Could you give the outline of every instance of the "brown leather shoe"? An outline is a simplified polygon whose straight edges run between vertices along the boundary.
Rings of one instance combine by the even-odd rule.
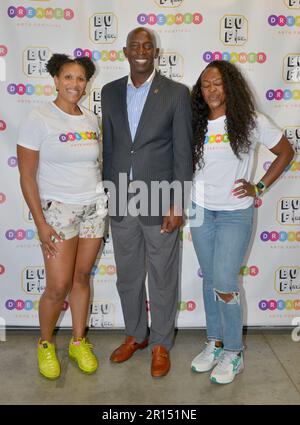
[[[124,343],[121,345],[115,350],[113,352],[110,357],[111,362],[120,363],[126,361],[133,355],[136,350],[146,348],[148,344],[148,339],[146,339],[141,343],[139,343],[135,342],[135,338],[132,336],[127,336]]]
[[[152,354],[151,375],[154,377],[160,377],[164,376],[169,372],[170,368],[170,363],[169,354],[167,350],[162,346],[161,345],[157,345],[153,347]]]

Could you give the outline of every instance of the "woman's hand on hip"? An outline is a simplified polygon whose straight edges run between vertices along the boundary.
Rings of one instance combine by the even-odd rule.
[[[242,198],[249,197],[249,196],[254,198],[256,195],[254,185],[244,179],[239,179],[235,181],[235,184],[237,184],[237,188],[236,186],[232,191],[232,193],[235,197],[239,198]]]

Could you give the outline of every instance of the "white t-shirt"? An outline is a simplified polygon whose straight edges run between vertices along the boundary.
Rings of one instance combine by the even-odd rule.
[[[270,120],[264,115],[257,113],[256,126],[253,130],[250,137],[251,143],[248,153],[240,154],[241,159],[237,158],[232,149],[229,142],[228,136],[225,132],[225,115],[214,120],[209,120],[204,147],[204,166],[201,170],[197,169],[194,176],[192,192],[192,200],[197,204],[210,210],[232,210],[248,208],[253,202],[253,197],[247,197],[239,199],[232,194],[232,190],[239,185],[234,183],[238,179],[244,179],[249,181],[252,170],[256,144],[260,143],[271,149],[278,143],[282,136],[282,131],[272,124]]]
[[[100,132],[97,117],[85,108],[81,107],[82,115],[71,115],[63,111],[52,102],[31,111],[29,115],[20,128],[17,144],[32,150],[39,151],[39,165],[37,175],[37,181],[41,199],[58,201],[70,204],[90,204],[96,202],[98,196],[96,192],[96,184],[101,181],[100,169],[98,159],[100,152],[99,136]]]

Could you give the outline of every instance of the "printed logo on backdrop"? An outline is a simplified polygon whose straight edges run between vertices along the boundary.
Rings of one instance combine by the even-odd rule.
[[[4,45],[0,45],[0,57],[3,57],[7,55],[8,51],[7,47]]]
[[[259,273],[259,268],[257,266],[253,265],[251,266],[242,266],[239,274],[243,276],[249,276],[254,277],[258,275]]]
[[[110,258],[106,257],[108,258],[103,257],[99,263],[97,264],[99,265],[94,265],[91,272],[91,276],[94,278],[94,282],[102,285],[106,284],[111,285],[109,284],[114,284],[116,280],[116,266],[114,262],[115,261]]]
[[[90,25],[89,34],[90,38],[93,43],[106,44],[111,44],[115,42],[118,37],[118,22],[117,18],[115,14],[111,12],[105,13],[97,13],[93,15],[90,19]]]
[[[285,5],[289,8],[292,9],[300,9],[300,0],[284,0]]]
[[[7,161],[8,166],[13,168],[17,167],[18,163],[17,157],[13,156],[11,157],[9,157]]]
[[[300,26],[300,16],[295,16],[287,15],[289,16],[281,15],[270,15],[268,18],[268,24],[273,27],[279,26],[281,28],[286,26],[290,28],[295,26],[298,27]],[[278,32],[284,34],[287,32],[281,31]]]
[[[284,179],[299,179],[300,177],[300,161],[297,160],[297,156],[296,159],[292,160],[290,164],[286,167],[285,172],[282,176],[281,178]],[[267,161],[263,163],[263,168],[266,172],[268,170],[271,164],[271,161]]]
[[[72,20],[74,17],[74,10],[67,8],[68,9],[56,8],[29,7],[17,6],[18,7],[12,6],[8,6],[7,13],[10,18],[23,18],[34,19],[32,18],[41,19],[45,19],[49,20],[53,19],[58,20]]]
[[[11,83],[7,86],[7,90],[8,94],[12,95],[23,96],[39,96],[37,97],[44,96],[52,96],[56,93],[56,89],[55,86],[36,84],[35,85],[31,84],[15,83]]]
[[[275,271],[275,276],[274,280],[275,284],[275,289],[278,293],[283,294],[295,294],[300,292],[300,267],[296,266],[282,266]]]
[[[195,301],[191,300],[187,301],[180,301],[179,300],[177,309],[180,311],[184,311],[191,312],[195,310],[197,306]]]
[[[241,15],[224,15],[220,21],[220,39],[224,45],[231,46],[238,46],[242,45],[246,43],[248,39],[248,21],[245,16]]]
[[[287,171],[292,172],[288,174],[291,175],[289,174],[297,173],[297,175],[292,177],[295,178],[299,178],[300,166],[300,161],[293,160],[287,168]]]
[[[12,310],[16,310],[20,311],[22,310],[29,311],[34,310],[37,312],[39,308],[39,305],[40,299],[34,300],[35,301],[29,300],[18,299],[16,300],[12,299],[8,299],[7,301],[6,299],[5,305],[6,309],[12,311]],[[66,301],[65,300],[61,311],[65,311],[68,310],[69,305],[70,304]]]
[[[300,153],[300,126],[291,126],[289,127],[285,127],[284,129],[284,133],[287,138],[292,145],[294,149],[296,154],[299,155]],[[0,128],[1,130],[1,125]]]
[[[89,109],[95,113],[97,115],[101,115],[101,88],[95,88],[90,92],[89,97]]]
[[[74,57],[76,58],[80,58],[86,56],[96,62],[98,61],[107,62],[123,62],[125,61],[125,57],[123,51],[123,50],[116,51],[114,50],[102,50],[102,51],[86,49],[76,48],[73,53]]]
[[[258,53],[252,52],[248,53],[244,52],[218,52],[206,51],[203,55],[203,60],[207,63],[217,60],[224,60],[233,63],[238,63],[242,64],[247,63],[257,63],[261,64],[266,62],[267,58],[266,54],[263,52],[256,52]]]
[[[32,46],[25,49],[23,55],[23,73],[29,77],[49,78],[49,75],[46,69],[46,64],[51,57],[52,53],[48,47]]]
[[[6,200],[6,195],[4,193],[0,192],[0,204],[3,204]]]
[[[161,26],[165,25],[170,26],[175,25],[179,26],[180,25],[192,25],[190,24],[198,25],[203,22],[203,16],[198,12],[192,13],[188,13],[183,14],[179,13],[175,15],[173,14],[165,14],[161,13],[157,14],[151,13],[150,14],[140,13],[137,17],[137,21],[139,25],[157,25]]]
[[[40,247],[38,234],[36,230],[36,229],[29,228],[25,229],[20,228],[14,229],[10,228],[12,229],[4,230],[4,232],[5,238],[9,241],[13,243],[15,243],[15,248],[38,248]]]
[[[287,225],[300,225],[300,198],[298,197],[293,198],[291,197],[285,197],[287,198],[282,198],[278,201],[277,208],[277,220],[280,224]]]
[[[293,89],[295,90],[276,88],[278,89],[271,89],[267,90],[266,95],[266,99],[269,101],[277,101],[281,102],[293,100],[295,101],[299,101],[300,99],[300,90],[296,89]]]
[[[0,275],[4,274],[5,273],[5,269],[4,265],[0,264]]]
[[[110,302],[100,301],[93,301],[90,307],[90,318],[89,322],[91,327],[98,328],[109,328],[114,327],[115,323],[115,304]]]
[[[154,1],[159,7],[166,8],[172,8],[180,6],[185,1],[183,0],[154,0]]]
[[[287,82],[288,83],[299,83],[300,81],[300,53],[289,53],[284,57],[283,62],[283,80]]]
[[[173,80],[178,81],[183,78],[183,74],[184,60],[182,56],[176,52],[166,52],[158,55],[158,69],[160,74],[164,76]]]
[[[44,266],[27,266],[23,271],[21,277],[22,287],[24,291],[28,294],[34,295],[38,295],[42,294],[46,286],[45,271]]]
[[[5,232],[5,236],[7,240],[11,241],[18,240],[16,241],[21,241],[25,240],[30,241],[36,239],[37,239],[38,236],[36,230],[32,229],[24,229],[18,228],[20,229],[9,229]]]
[[[6,124],[4,120],[0,120],[0,132],[3,131],[7,130],[6,129]]]
[[[260,237],[259,235],[261,241],[267,243],[275,243],[277,242],[281,245],[271,245],[271,247],[280,248],[287,248],[299,246],[300,238],[300,231],[290,231],[288,232],[283,230],[280,230],[276,231],[265,231],[261,232]],[[291,245],[285,245],[290,243],[293,242],[293,244]]]
[[[263,299],[265,300],[261,300],[258,304],[259,309],[263,311],[267,311],[268,310],[272,311],[277,310],[281,311],[285,310],[289,311],[296,310],[300,310],[300,299],[293,299],[281,300],[283,299],[275,300],[276,299],[267,300]]]

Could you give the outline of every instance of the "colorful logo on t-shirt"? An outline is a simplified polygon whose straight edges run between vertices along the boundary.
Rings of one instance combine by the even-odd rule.
[[[214,134],[208,135],[205,137],[204,144],[208,144],[223,143],[229,143],[229,138],[227,133],[223,134]]]
[[[59,135],[59,141],[64,143],[68,142],[87,141],[93,140],[97,140],[97,133],[92,131],[86,131],[82,132],[78,132],[72,133],[74,132],[63,133]]]

